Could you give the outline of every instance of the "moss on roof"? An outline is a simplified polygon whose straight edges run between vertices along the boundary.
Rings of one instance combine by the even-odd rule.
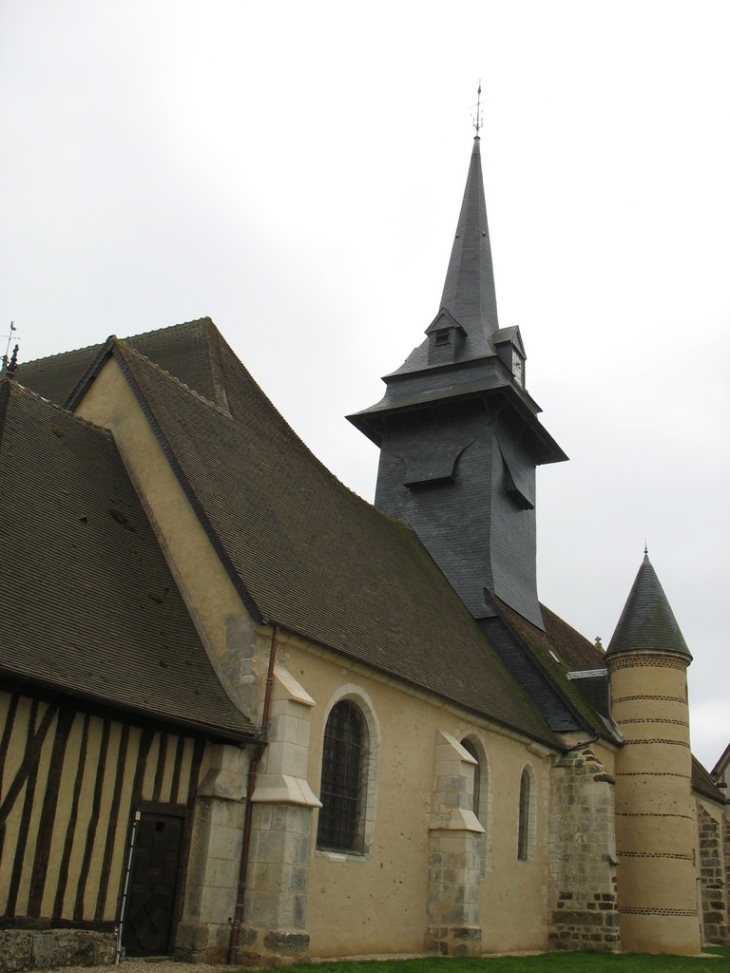
[[[286,423],[223,341],[218,354],[229,409],[226,413],[202,400],[156,365],[121,342],[112,349],[150,415],[209,526],[261,616],[292,631],[441,696],[536,739],[558,746],[557,740],[494,651],[412,530],[378,511],[345,487],[316,459]]]
[[[225,694],[202,645],[110,433],[77,418],[11,382],[0,380],[0,593],[0,670],[6,678],[32,682],[124,709],[239,740],[253,734],[254,727]]]
[[[586,726],[603,738],[616,743],[618,738],[604,719],[584,697],[574,682],[568,678],[568,672],[573,671],[575,662],[580,661],[582,669],[603,669],[602,657],[588,641],[548,609],[545,613],[546,631],[540,630],[492,594],[498,609],[566,702]],[[593,665],[584,665],[592,659]]]

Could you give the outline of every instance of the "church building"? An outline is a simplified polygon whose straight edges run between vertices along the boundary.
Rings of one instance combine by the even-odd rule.
[[[700,953],[704,944],[727,944],[730,829],[723,787],[691,755],[686,670],[693,659],[646,553],[605,653],[539,601],[536,580],[536,469],[568,458],[539,419],[540,409],[528,390],[525,343],[518,327],[500,328],[477,135],[441,300],[422,343],[385,380],[383,400],[347,418],[381,449],[374,506],[354,495],[310,454],[208,318],[25,363],[6,362],[0,381],[0,950],[6,971],[149,956],[254,966],[284,966],[306,958],[408,953],[466,957],[524,949]]]

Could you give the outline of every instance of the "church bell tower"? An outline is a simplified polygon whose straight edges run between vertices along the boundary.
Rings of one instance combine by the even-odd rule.
[[[474,139],[463,201],[438,312],[425,331],[426,338],[396,371],[384,377],[387,392],[379,403],[347,418],[381,448],[375,505],[391,516],[410,524],[477,621],[495,615],[491,593],[538,627],[544,627],[537,596],[536,567],[535,472],[538,465],[568,459],[537,418],[541,410],[526,390],[525,348],[518,327],[499,328],[480,154],[480,137]]]

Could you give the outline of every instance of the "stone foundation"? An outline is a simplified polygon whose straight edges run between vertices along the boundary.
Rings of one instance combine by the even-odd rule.
[[[427,928],[425,942],[427,951],[433,954],[444,956],[481,956],[482,928],[475,926],[449,926],[437,927]]]
[[[290,966],[296,963],[309,961],[309,935],[301,930],[284,930],[280,929],[264,930],[259,928],[241,927],[235,962],[244,967],[266,967],[270,968]]]
[[[0,929],[0,972],[11,973],[18,971],[74,966],[95,966],[114,962],[116,947],[116,939],[113,933],[73,929]]]
[[[228,962],[228,955],[231,932],[231,925],[227,923],[217,923],[188,920],[183,920],[178,927],[175,943],[173,958],[178,961],[194,963],[224,964]]]

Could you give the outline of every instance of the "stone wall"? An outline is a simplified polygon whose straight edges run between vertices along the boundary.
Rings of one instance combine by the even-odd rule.
[[[7,973],[30,970],[74,966],[93,966],[112,963],[115,957],[116,939],[113,933],[73,929],[1,929],[0,934],[0,972]]]
[[[702,807],[698,801],[698,820],[703,944],[714,945],[728,945],[726,878],[723,858],[724,828],[724,819],[717,820]]]
[[[550,826],[550,918],[549,941],[552,949],[614,952],[620,949],[620,927],[616,893],[616,861],[614,819],[614,781],[589,746],[566,754],[557,761],[552,782]]]

